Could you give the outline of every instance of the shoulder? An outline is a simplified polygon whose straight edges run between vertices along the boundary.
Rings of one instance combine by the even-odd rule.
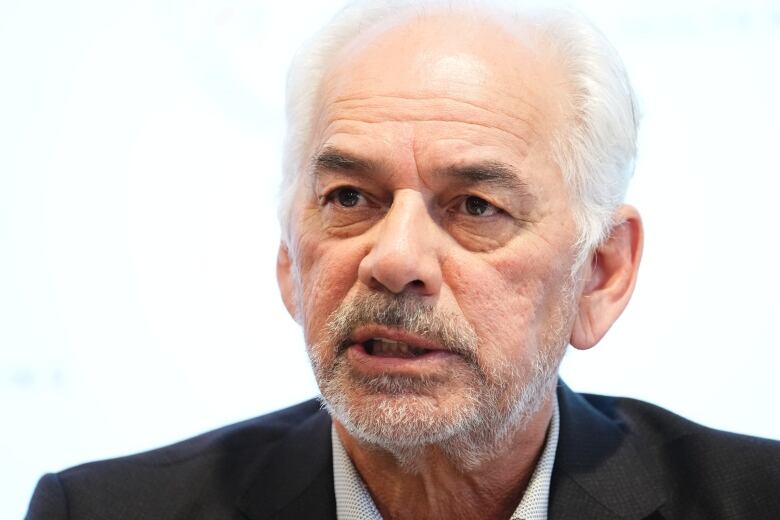
[[[662,457],[661,462],[679,462],[707,464],[727,462],[738,465],[743,464],[750,464],[753,473],[766,469],[780,477],[780,465],[770,465],[769,462],[780,462],[780,441],[733,433],[707,427],[696,423],[658,406],[637,399],[586,394],[580,394],[585,401],[616,424],[631,437],[634,442]]]
[[[662,408],[636,399],[582,394],[584,401],[625,433],[625,441],[632,444],[643,459],[643,464],[650,469],[658,486],[665,491],[668,511],[687,518],[768,518],[780,513],[780,499],[777,492],[780,487],[780,441],[732,433],[702,426]],[[771,516],[761,516],[769,512]]]
[[[246,461],[248,456],[253,460],[262,459],[264,454],[270,450],[296,426],[312,416],[321,412],[318,401],[311,400],[285,409],[217,429],[171,445],[132,455],[80,465],[59,473],[60,479],[68,480],[84,478],[107,477],[124,469],[151,470],[159,469],[168,471],[174,468],[199,467],[225,461],[231,468],[236,466],[230,462]]]
[[[28,518],[64,518],[66,514],[55,511],[67,509],[74,518],[92,518],[94,514],[110,510],[127,512],[116,517],[129,518],[166,517],[199,518],[220,517],[219,508],[229,509],[247,481],[284,444],[283,440],[302,424],[319,421],[323,430],[328,414],[321,409],[318,400],[311,400],[292,407],[225,427],[167,446],[138,454],[80,465],[42,478],[32,498]]]

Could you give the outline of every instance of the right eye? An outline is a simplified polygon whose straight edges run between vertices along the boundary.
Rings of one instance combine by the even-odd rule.
[[[358,190],[348,187],[344,187],[333,190],[325,199],[329,202],[337,204],[342,207],[348,208],[357,206],[364,197]]]

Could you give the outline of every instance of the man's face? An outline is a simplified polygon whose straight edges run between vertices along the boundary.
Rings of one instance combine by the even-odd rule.
[[[527,48],[496,26],[477,26],[454,17],[421,20],[362,38],[345,50],[325,79],[309,153],[294,206],[289,249],[297,287],[294,299],[322,392],[337,420],[363,439],[392,447],[445,441],[448,436],[509,427],[536,410],[548,393],[571,330],[575,298],[570,276],[575,257],[575,229],[561,172],[551,159],[551,140],[564,123],[565,82],[556,65],[539,52]]]

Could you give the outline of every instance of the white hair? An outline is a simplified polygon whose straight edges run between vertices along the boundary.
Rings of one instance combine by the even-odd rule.
[[[284,241],[289,244],[291,209],[301,171],[310,142],[322,79],[340,51],[365,31],[390,21],[445,12],[466,16],[485,17],[516,30],[525,30],[559,60],[568,79],[569,99],[561,100],[567,112],[568,124],[557,132],[552,143],[553,157],[561,170],[568,188],[578,235],[576,250],[579,254],[578,267],[590,251],[607,237],[613,225],[614,212],[622,202],[634,169],[638,121],[638,108],[625,69],[617,53],[601,32],[579,13],[569,8],[540,7],[498,0],[355,0],[349,4],[296,55],[289,69],[286,102],[287,128],[283,159],[283,176],[279,216]]]

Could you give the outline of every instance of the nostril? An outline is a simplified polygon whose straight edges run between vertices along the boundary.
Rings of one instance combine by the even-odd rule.
[[[410,284],[411,286],[419,288],[424,287],[425,283],[421,280],[417,279],[418,280],[413,280]]]

